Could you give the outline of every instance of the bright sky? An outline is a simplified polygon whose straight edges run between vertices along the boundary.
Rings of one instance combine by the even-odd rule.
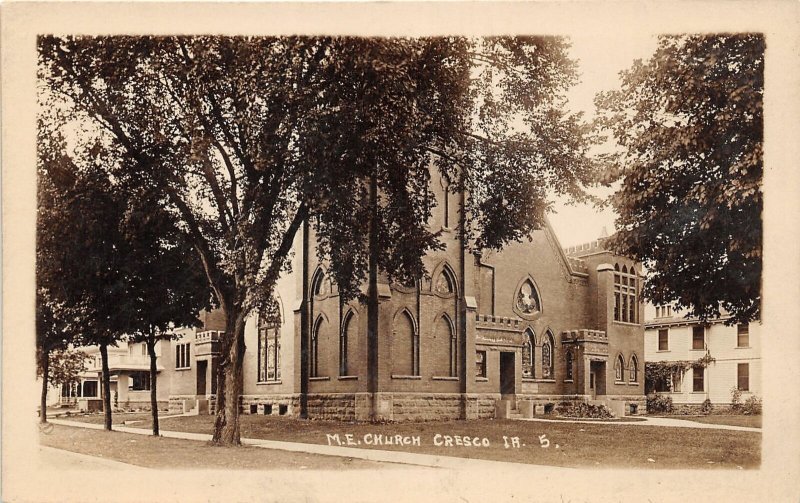
[[[579,61],[582,82],[569,93],[570,107],[576,111],[584,111],[586,118],[591,119],[594,114],[593,98],[597,92],[616,88],[618,84],[618,72],[630,67],[635,59],[647,59],[653,52],[656,46],[656,36],[648,35],[615,34],[611,33],[602,37],[575,35],[571,36],[572,41],[571,56]],[[567,205],[565,199],[557,199],[555,207],[556,213],[550,214],[549,218],[562,246],[566,247],[594,240],[600,236],[603,227],[606,227],[608,234],[613,234],[615,214],[610,210],[598,211],[590,205]],[[597,191],[597,196],[608,196],[608,191]]]

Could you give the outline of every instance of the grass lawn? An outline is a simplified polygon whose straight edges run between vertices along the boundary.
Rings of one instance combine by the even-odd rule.
[[[685,417],[681,416],[664,416],[676,419],[683,419],[701,423],[714,424],[760,428],[762,427],[762,415],[709,415],[707,416],[689,416]]]
[[[55,425],[49,434],[40,433],[40,441],[42,445],[146,467],[175,469],[202,468],[273,470],[289,469],[377,469],[387,465],[358,459],[272,450],[254,447],[226,448],[214,446],[206,442],[139,435]]]
[[[630,425],[583,424],[562,422],[532,422],[509,420],[490,420],[379,424],[352,424],[333,421],[309,420],[253,415],[241,415],[241,433],[242,437],[319,444],[337,444],[327,436],[338,434],[343,446],[348,444],[345,434],[351,434],[355,447],[380,449],[546,465],[577,467],[652,468],[756,468],[760,465],[761,433]],[[163,419],[161,429],[211,434],[214,416],[189,416]],[[489,446],[471,447],[457,445],[454,437],[452,446],[443,445],[444,438],[436,435],[480,437],[488,439]],[[375,445],[375,435],[420,437],[419,445]],[[520,447],[511,447],[511,436],[520,438]],[[150,427],[149,420],[132,426],[146,429]],[[540,440],[541,435],[550,445],[545,448]],[[509,447],[505,443],[503,436],[508,437]]]

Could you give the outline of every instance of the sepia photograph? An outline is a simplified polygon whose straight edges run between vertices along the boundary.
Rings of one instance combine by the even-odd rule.
[[[790,24],[773,33],[766,22],[676,29],[675,25],[576,30],[537,24],[497,31],[473,16],[483,11],[499,23],[503,6],[535,14],[532,4],[385,5],[408,17],[428,10],[433,27],[443,8],[467,16],[472,29],[357,30],[368,18],[270,29],[313,10],[311,5],[256,6],[275,23],[254,30],[211,20],[193,24],[89,29],[35,22],[22,31],[23,5],[6,21],[5,56],[13,34],[25,32],[26,165],[4,162],[4,271],[26,267],[26,276],[5,275],[4,326],[11,301],[26,328],[5,329],[3,388],[17,387],[9,375],[8,354],[26,380],[3,404],[4,483],[12,469],[7,447],[22,443],[38,483],[15,483],[7,501],[561,501],[684,500],[705,485],[737,502],[758,492],[769,501],[797,501],[797,482],[766,483],[777,462],[764,435],[783,436],[787,471],[797,466],[797,398],[770,379],[771,355],[796,356],[795,328],[776,335],[777,324],[797,319],[797,203],[776,211],[776,201],[796,198],[797,174],[767,186],[765,171],[788,170],[764,126],[769,95],[793,97],[786,110],[797,110],[797,75],[769,80],[782,44],[791,46],[785,66],[797,67],[797,9],[785,9]],[[775,263],[793,287],[783,295],[764,274]],[[12,211],[18,179],[25,172],[26,210]],[[8,247],[18,226],[24,229],[27,254]],[[796,132],[797,120],[782,122],[773,114],[769,128]],[[140,22],[171,5],[134,8]],[[679,475],[698,483],[667,490],[664,483]],[[11,279],[25,285],[24,294],[9,300]],[[753,8],[755,19],[775,19]],[[125,13],[108,5],[112,19]]]

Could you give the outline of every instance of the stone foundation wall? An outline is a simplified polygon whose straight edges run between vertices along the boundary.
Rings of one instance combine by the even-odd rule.
[[[462,394],[452,393],[393,393],[392,398],[392,421],[422,421],[458,419],[461,417],[462,401]]]
[[[295,394],[275,394],[273,395],[243,395],[241,398],[241,413],[248,414],[292,416],[299,417],[299,395]],[[311,404],[311,398],[309,395],[309,409]]]

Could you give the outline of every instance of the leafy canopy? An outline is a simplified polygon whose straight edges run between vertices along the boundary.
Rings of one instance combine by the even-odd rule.
[[[653,57],[646,61],[637,60],[631,68],[621,73],[622,88],[597,95],[598,125],[613,136],[621,150],[601,156],[606,168],[606,182],[621,180],[621,188],[611,199],[618,214],[617,233],[609,242],[617,252],[643,262],[649,273],[643,295],[657,304],[671,303],[702,319],[716,317],[726,310],[733,316],[729,323],[745,322],[757,319],[760,313],[762,256],[762,181],[764,37],[757,34],[661,36]]]

